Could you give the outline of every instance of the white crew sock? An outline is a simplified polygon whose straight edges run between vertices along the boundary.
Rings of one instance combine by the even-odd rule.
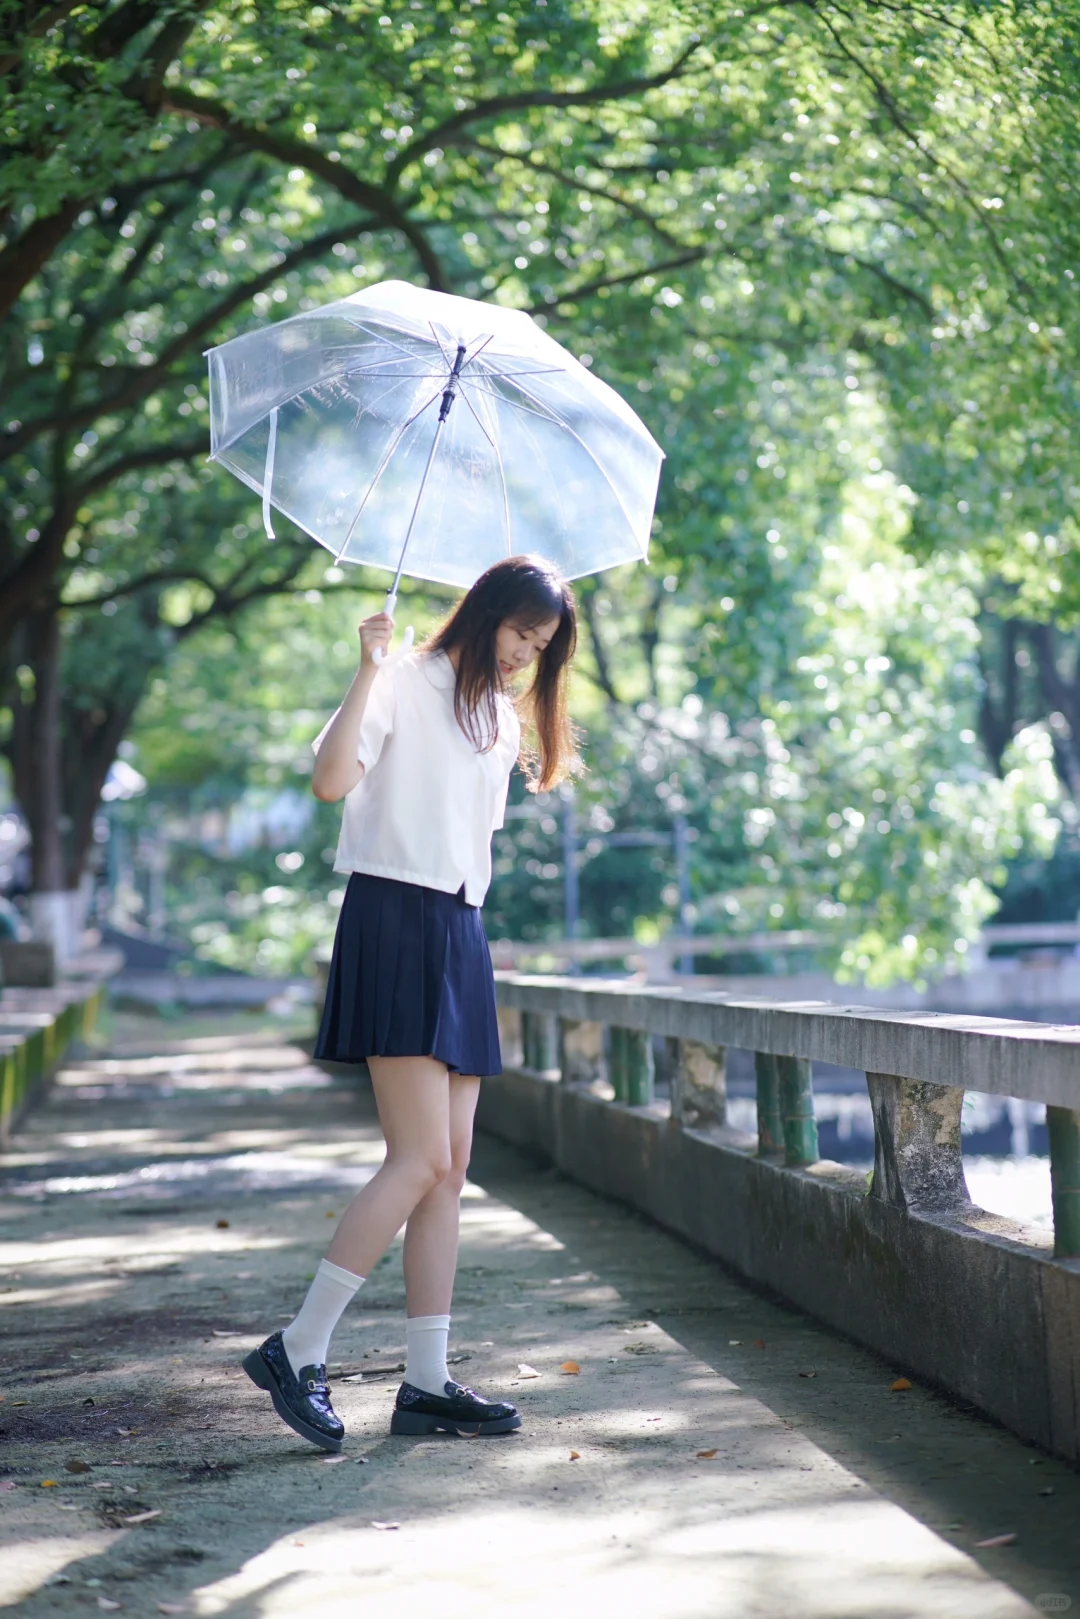
[[[365,1279],[323,1258],[320,1264],[299,1312],[282,1334],[282,1340],[289,1361],[296,1375],[307,1365],[325,1365],[331,1336],[343,1312]]]
[[[407,1355],[404,1381],[426,1392],[441,1396],[450,1377],[447,1362],[447,1352],[450,1315],[431,1315],[406,1319]]]

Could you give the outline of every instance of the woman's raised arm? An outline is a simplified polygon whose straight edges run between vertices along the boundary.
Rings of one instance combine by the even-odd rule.
[[[356,756],[359,733],[372,685],[378,676],[378,667],[373,660],[373,652],[380,647],[385,653],[393,628],[393,618],[384,612],[363,620],[359,627],[362,663],[339,710],[323,738],[316,756],[312,776],[312,791],[322,802],[337,802],[344,798],[363,778],[364,768]]]

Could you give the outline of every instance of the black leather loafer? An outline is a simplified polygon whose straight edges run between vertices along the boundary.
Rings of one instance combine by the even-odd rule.
[[[397,1394],[390,1433],[415,1435],[442,1432],[468,1437],[502,1434],[521,1428],[521,1418],[515,1406],[507,1402],[487,1402],[473,1390],[453,1381],[447,1381],[443,1396],[434,1395],[403,1382]]]
[[[269,1393],[278,1415],[300,1436],[328,1451],[340,1452],[345,1428],[331,1406],[324,1365],[311,1365],[301,1368],[299,1376],[293,1372],[279,1331],[243,1359],[242,1367],[257,1387]]]

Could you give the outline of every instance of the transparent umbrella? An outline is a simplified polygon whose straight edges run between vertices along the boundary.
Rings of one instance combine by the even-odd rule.
[[[515,553],[541,554],[571,579],[631,560],[645,560],[663,453],[627,402],[553,340],[527,313],[389,281],[209,350],[212,456],[261,495],[267,536],[273,538],[271,509],[285,513],[338,559],[394,570],[391,611],[401,574],[467,588],[490,564]]]

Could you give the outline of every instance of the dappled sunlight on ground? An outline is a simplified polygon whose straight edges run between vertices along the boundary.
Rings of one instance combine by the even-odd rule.
[[[75,1067],[14,1143],[4,1203],[0,1318],[8,1322],[0,1387],[7,1489],[0,1500],[7,1549],[0,1577],[31,1619],[75,1619],[105,1601],[140,1616],[166,1601],[194,1614],[276,1619],[436,1612],[445,1619],[549,1619],[551,1615],[663,1619],[1013,1619],[1042,1591],[1080,1593],[1074,1530],[1080,1508],[1078,1475],[926,1390],[890,1394],[895,1370],[755,1293],[645,1222],[484,1141],[479,1143],[463,1205],[463,1244],[451,1339],[455,1376],[519,1402],[522,1431],[489,1442],[391,1439],[386,1428],[405,1348],[399,1244],[375,1270],[334,1336],[330,1374],[348,1436],[342,1458],[326,1458],[290,1435],[238,1369],[243,1353],[291,1316],[347,1198],[382,1158],[368,1093],[350,1073],[327,1077],[298,1048],[265,1046],[251,1033],[169,1044],[168,1061],[154,1057],[149,1021],[121,1052]],[[976,1540],[1012,1531],[1015,1546],[979,1551]]]
[[[390,1531],[375,1528],[358,1514],[281,1539],[226,1580],[198,1592],[194,1611],[205,1616],[249,1613],[279,1619],[318,1610],[324,1619],[355,1614],[361,1592],[365,1611],[383,1616],[425,1611],[456,1619],[483,1613],[514,1619],[549,1619],[554,1610],[569,1615],[662,1616],[667,1619],[738,1619],[748,1615],[798,1615],[800,1619],[880,1619],[925,1613],[1003,1619],[1032,1613],[1032,1607],[1004,1588],[988,1585],[977,1568],[910,1519],[898,1526],[892,1509],[878,1501],[825,1500],[796,1512],[747,1507],[721,1522],[682,1498],[665,1509],[606,1509],[602,1501],[572,1514],[493,1505],[480,1519],[459,1511]]]

